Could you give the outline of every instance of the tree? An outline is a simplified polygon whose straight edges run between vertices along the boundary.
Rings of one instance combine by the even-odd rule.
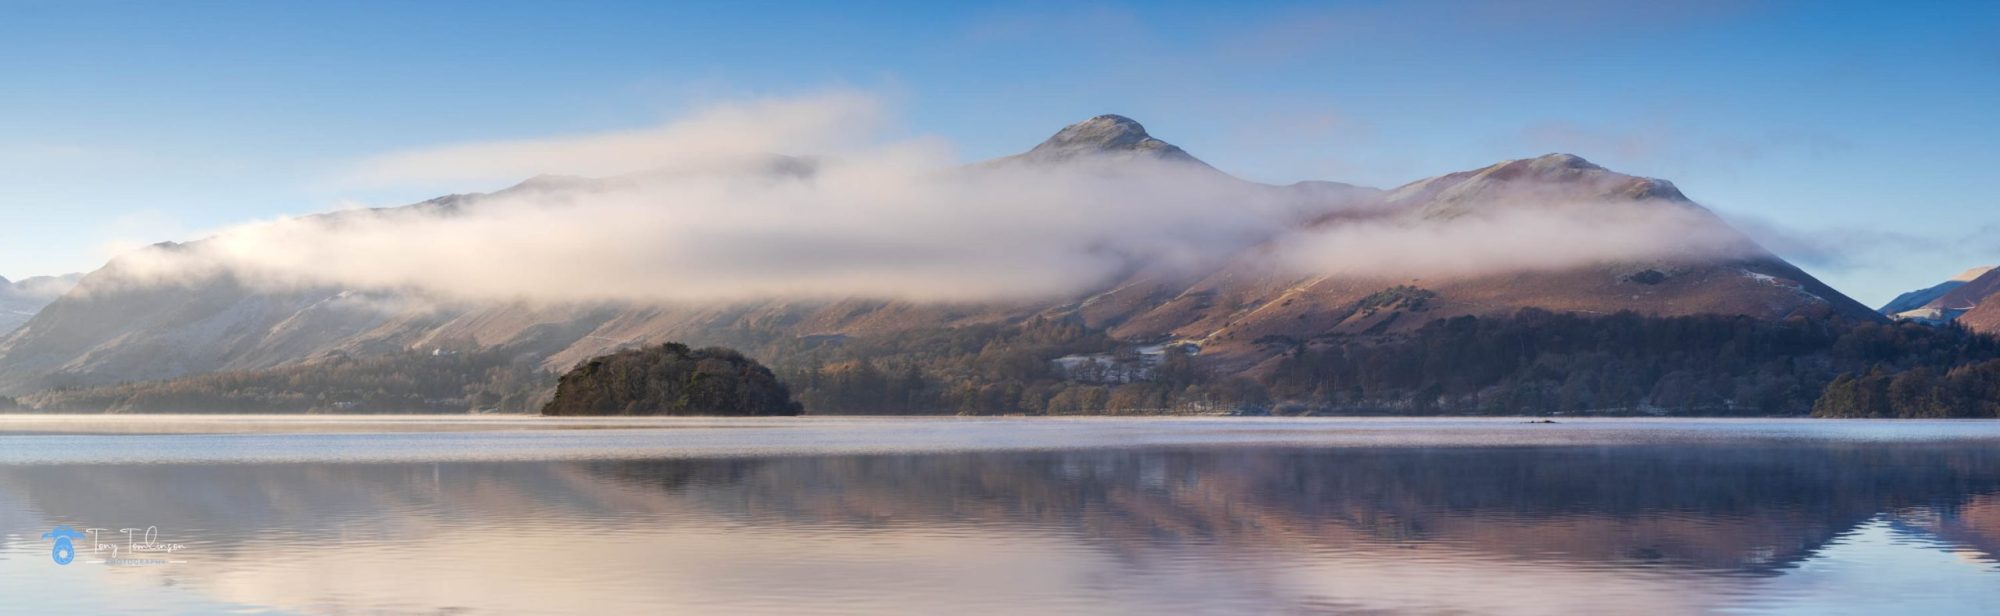
[[[769,369],[733,350],[721,348],[693,350],[683,344],[669,343],[653,347],[627,350],[589,360],[561,377],[553,399],[541,411],[545,415],[798,415],[802,407]]]

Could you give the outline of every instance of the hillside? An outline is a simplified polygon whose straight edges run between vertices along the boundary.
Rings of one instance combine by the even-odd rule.
[[[552,379],[529,362],[521,362],[503,349],[473,353],[433,352],[400,352],[361,358],[338,355],[310,362],[271,368],[200,374],[165,380],[140,381],[88,388],[46,390],[23,397],[19,403],[42,411],[133,413],[462,413],[468,411],[531,412],[547,401]]]
[[[1993,266],[1983,266],[1970,269],[1950,279],[1927,288],[1902,293],[1879,309],[1884,315],[1895,316],[1905,312],[1925,308],[1951,292],[1995,269]]]
[[[1989,269],[1967,280],[1963,284],[1951,289],[1925,305],[1925,307],[1951,311],[1963,311],[1970,310],[1992,296],[2000,292],[2000,270]]]
[[[1989,296],[1958,317],[1955,322],[1973,331],[1991,334],[2000,334],[2000,301]]]

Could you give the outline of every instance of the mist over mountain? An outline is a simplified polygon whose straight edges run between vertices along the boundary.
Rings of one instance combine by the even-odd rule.
[[[943,165],[935,144],[920,140],[785,157],[766,156],[601,177],[541,176],[495,193],[453,195],[403,207],[348,211],[248,224],[196,241],[151,247],[116,259],[0,341],[0,393],[12,394],[422,351],[498,352],[554,372],[610,350],[671,340],[752,348],[791,341],[894,340],[909,333],[1066,322],[1118,348],[1172,342],[1198,348],[1202,361],[1224,371],[1251,373],[1275,355],[1344,337],[1397,335],[1443,317],[1508,315],[1525,307],[1587,314],[1730,315],[1878,320],[1882,317],[1760,247],[1662,180],[1622,175],[1572,155],[1556,154],[1443,175],[1385,191],[1330,182],[1269,186],[1230,177],[1122,116],[1103,115],[1069,126],[1022,154],[968,166]],[[669,134],[709,134],[707,126],[664,128]],[[452,150],[455,172],[477,153]],[[531,148],[507,144],[509,165]]]
[[[0,332],[10,332],[25,323],[44,307],[74,287],[84,274],[68,274],[59,276],[35,276],[14,282],[0,276]]]

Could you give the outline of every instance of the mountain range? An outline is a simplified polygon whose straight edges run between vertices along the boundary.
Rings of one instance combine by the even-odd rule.
[[[1324,204],[1299,230],[1340,229],[1358,212],[1401,228],[1424,228],[1511,208],[1531,210],[1554,198],[1594,204],[1606,216],[1673,210],[1742,249],[1421,277],[1353,271],[1308,276],[1271,263],[1284,238],[1273,236],[1196,271],[1150,267],[1143,261],[1084,293],[1054,299],[951,303],[872,299],[663,302],[605,301],[563,304],[442,300],[405,291],[327,286],[273,290],[223,272],[193,280],[146,281],[129,255],[89,274],[30,318],[0,339],[0,394],[273,368],[395,353],[498,351],[553,372],[622,347],[669,341],[714,344],[777,338],[852,339],[1039,319],[1073,323],[1133,348],[1170,343],[1196,348],[1205,362],[1231,373],[1256,374],[1282,353],[1332,340],[1395,335],[1444,317],[1509,315],[1526,307],[1594,315],[1628,311],[1661,316],[1723,314],[1777,320],[1800,317],[1879,321],[1886,318],[1765,250],[1689,199],[1668,181],[1620,174],[1569,154],[1553,154],[1437,176],[1384,191],[1325,181],[1276,186],[1232,179],[1258,190]],[[1157,160],[1189,173],[1227,175],[1178,147],[1151,136],[1136,120],[1107,114],[1071,125],[1028,151],[980,165],[1067,165],[1083,160]],[[529,192],[585,193],[610,180],[543,176],[491,194],[451,195],[397,209],[451,213]],[[1989,273],[1891,304],[1946,302],[1994,276]],[[810,176],[810,162],[782,159],[776,171]],[[355,210],[322,215],[337,218],[381,215],[384,210]],[[199,246],[197,241],[145,248],[169,253]],[[1968,323],[2000,311],[1967,311]]]

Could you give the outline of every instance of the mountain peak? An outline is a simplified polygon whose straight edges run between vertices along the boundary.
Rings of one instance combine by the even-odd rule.
[[[1564,153],[1550,153],[1527,161],[1529,165],[1539,170],[1569,169],[1574,170],[1604,170],[1604,168],[1574,154]]]
[[[1108,156],[1123,157],[1140,156],[1186,162],[1200,162],[1180,148],[1151,136],[1140,123],[1127,117],[1114,114],[1104,114],[1067,126],[1021,157],[1036,162],[1059,162],[1083,156]]]
[[[1549,187],[1566,186],[1609,197],[1637,200],[1653,199],[1686,202],[1686,198],[1675,185],[1666,180],[1628,175],[1611,170],[1591,162],[1578,155],[1565,153],[1552,153],[1530,159],[1506,161],[1480,170],[1476,174],[1507,182],[1528,182]]]
[[[1589,161],[1580,156],[1566,153],[1552,153],[1533,158],[1509,160],[1494,164],[1473,172],[1504,181],[1571,182],[1609,177],[1627,178],[1632,177],[1612,171]]]
[[[1417,181],[1393,190],[1387,198],[1390,203],[1422,203],[1425,216],[1448,217],[1464,214],[1479,203],[1578,201],[1659,201],[1693,205],[1674,184],[1665,180],[1628,175],[1607,169],[1574,154],[1552,153],[1533,158],[1508,160],[1477,169],[1453,173]]]
[[[1968,270],[1950,279],[1951,281],[1962,282],[1970,282],[1996,269],[1996,266],[1980,266]]]
[[[1153,139],[1139,122],[1124,116],[1113,114],[1104,114],[1067,126],[1049,139],[1044,145],[1055,144],[1091,144],[1107,148],[1126,148]]]

